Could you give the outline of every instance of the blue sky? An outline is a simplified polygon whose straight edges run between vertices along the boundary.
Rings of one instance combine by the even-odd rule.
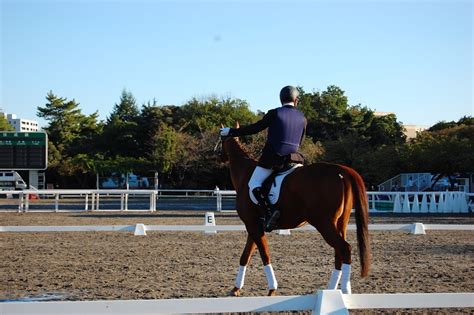
[[[351,105],[361,104],[377,111],[395,112],[399,120],[406,124],[431,125],[442,120],[456,120],[465,115],[473,115],[473,5],[471,1],[190,1],[46,1],[1,0],[1,74],[0,107],[23,118],[36,119],[36,108],[45,104],[45,96],[49,90],[63,97],[77,100],[83,112],[89,114],[97,110],[102,120],[108,116],[124,88],[132,92],[140,104],[155,98],[159,104],[181,105],[191,98],[212,95],[241,98],[248,101],[252,110],[266,111],[279,105],[278,94],[281,87],[289,84],[303,86],[306,91],[323,90],[332,83],[344,89]]]

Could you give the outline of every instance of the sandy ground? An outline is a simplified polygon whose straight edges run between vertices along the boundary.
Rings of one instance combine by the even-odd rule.
[[[0,244],[3,258],[0,262],[0,299],[14,299],[51,294],[66,300],[126,299],[186,298],[195,297],[224,297],[232,287],[246,236],[245,232],[223,232],[213,235],[206,235],[201,232],[148,232],[148,236],[135,236],[126,232],[70,232],[66,233],[0,233]],[[363,280],[359,276],[359,263],[354,231],[349,233],[349,241],[353,246],[353,266],[352,287],[354,293],[439,292],[474,292],[474,233],[463,231],[428,231],[426,235],[412,235],[405,232],[385,232],[371,232],[373,263],[369,277]],[[268,234],[272,253],[272,261],[279,284],[279,295],[311,294],[326,286],[333,263],[333,251],[315,231],[300,231],[288,236]],[[138,213],[26,213],[0,213],[0,225],[110,225],[143,223],[148,224],[204,224],[204,212],[188,211],[184,212]],[[255,253],[249,268],[243,293],[247,296],[264,296],[267,290],[265,278],[259,256]],[[373,217],[370,223],[400,223],[411,222],[473,224],[474,217]],[[409,314],[450,314],[454,312],[472,314],[474,310],[409,310]],[[217,214],[217,224],[239,224],[239,220],[234,213]],[[377,313],[373,311],[364,312],[359,311],[350,313]],[[395,313],[389,310],[380,313]]]

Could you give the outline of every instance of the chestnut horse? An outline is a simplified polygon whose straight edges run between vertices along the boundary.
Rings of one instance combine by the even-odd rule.
[[[292,229],[308,223],[315,227],[320,233],[328,244],[335,249],[335,266],[329,282],[328,289],[336,289],[340,281],[342,293],[351,293],[350,281],[351,247],[346,241],[346,233],[351,211],[354,205],[357,231],[357,236],[361,266],[361,277],[368,276],[371,259],[368,231],[368,206],[366,190],[361,176],[353,169],[345,166],[327,163],[316,163],[308,166],[299,167],[284,180],[277,206],[281,210],[281,215],[277,223],[277,229]],[[268,296],[276,295],[277,283],[270,260],[270,252],[265,233],[259,219],[259,208],[250,200],[248,182],[257,162],[245,152],[236,138],[228,137],[222,139],[222,159],[229,162],[232,183],[237,193],[236,202],[236,209],[248,232],[246,244],[240,259],[240,265],[233,290],[230,295],[239,296],[244,283],[246,268],[254,251],[258,248],[263,264],[269,288]]]

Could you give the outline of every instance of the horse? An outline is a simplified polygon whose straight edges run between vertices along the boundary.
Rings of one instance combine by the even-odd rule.
[[[328,289],[337,289],[340,281],[342,293],[351,294],[350,276],[351,266],[351,246],[346,240],[346,232],[351,212],[354,205],[361,270],[361,277],[366,277],[369,272],[371,261],[371,252],[368,231],[368,200],[365,186],[362,178],[354,169],[342,165],[321,162],[297,168],[285,178],[282,185],[279,199],[276,206],[282,211],[277,223],[276,229],[293,229],[309,223],[317,229],[324,239],[335,251],[334,269],[329,280]],[[230,296],[240,296],[244,284],[246,269],[252,255],[258,247],[264,269],[269,289],[268,296],[276,295],[278,284],[271,263],[269,246],[263,227],[259,218],[260,210],[258,206],[252,202],[249,196],[248,182],[253,171],[257,164],[242,147],[237,138],[229,137],[222,137],[221,160],[229,164],[231,180],[236,192],[236,207],[238,215],[243,222],[247,232],[247,240],[240,259],[240,264],[235,281],[234,288],[230,291]]]

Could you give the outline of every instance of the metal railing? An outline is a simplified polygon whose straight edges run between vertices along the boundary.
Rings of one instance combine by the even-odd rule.
[[[175,209],[180,210],[179,202],[183,205],[184,200],[186,205],[196,204],[195,209],[223,211],[224,202],[227,208],[235,209],[235,202],[236,192],[229,190],[102,190],[91,189],[81,190],[72,190],[34,190],[12,191],[0,191],[0,198],[7,197],[6,199],[0,199],[0,211],[16,211],[20,212],[39,211],[100,211],[117,210],[122,211],[137,210],[156,211],[159,202],[163,210],[165,204],[174,201],[179,205]],[[474,194],[459,192],[368,192],[370,210],[378,212],[409,213],[467,213],[473,210]],[[32,209],[31,204],[35,205],[36,209]],[[61,204],[63,200],[67,205]]]

